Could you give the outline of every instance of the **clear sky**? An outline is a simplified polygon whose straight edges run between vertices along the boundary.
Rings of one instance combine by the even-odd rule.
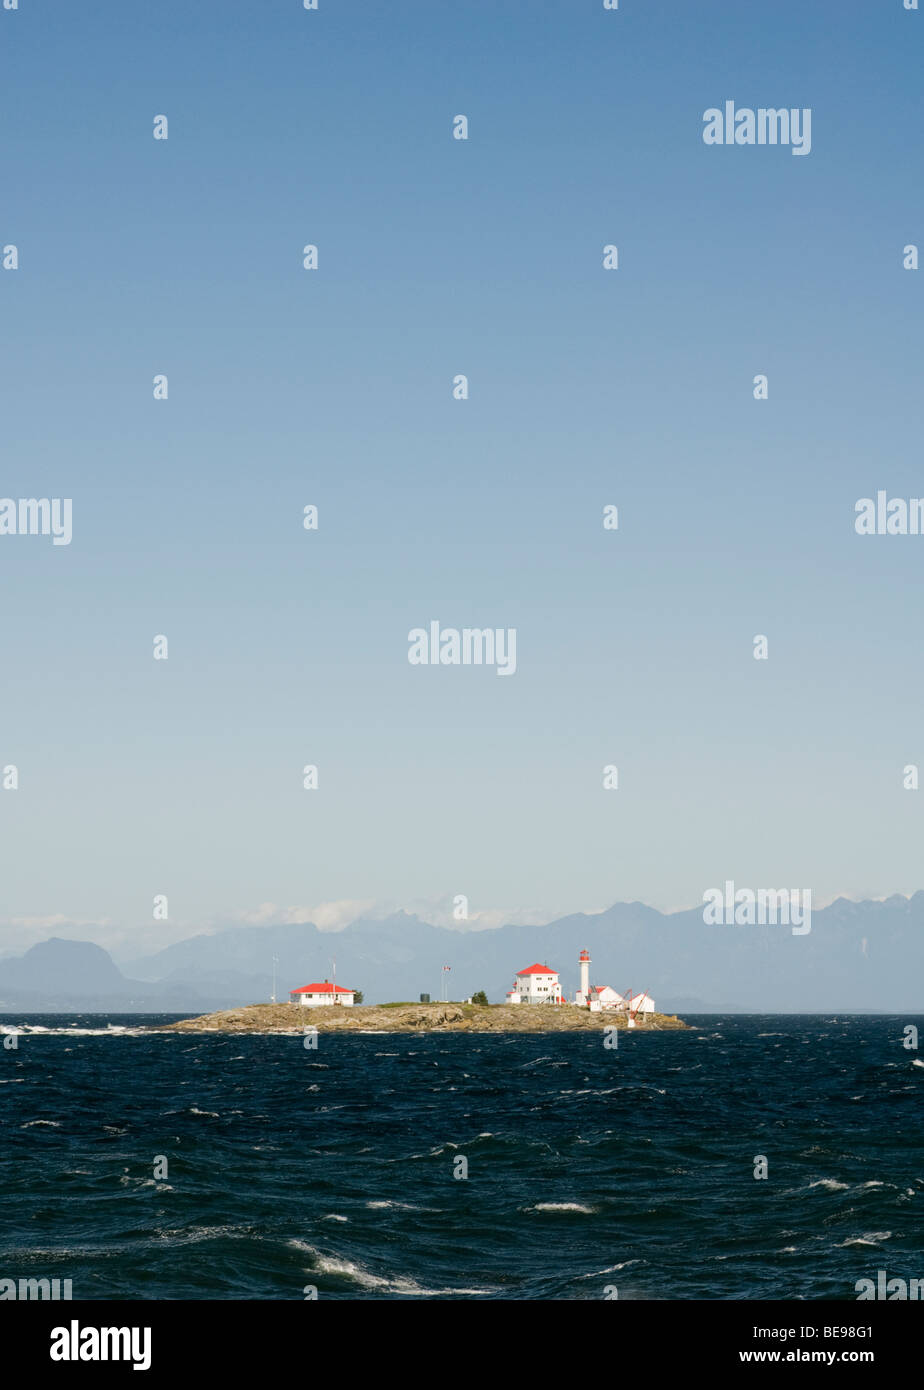
[[[924,536],[858,537],[853,524],[858,497],[922,495],[922,273],[902,269],[902,247],[924,241],[921,127],[923,16],[894,0],[623,0],[615,13],[593,0],[321,0],[317,13],[292,0],[21,2],[0,15],[0,245],[16,244],[20,269],[0,272],[0,494],[73,499],[73,542],[1,535],[0,765],[18,766],[20,789],[0,792],[0,951],[36,938],[54,920],[160,941],[274,905],[443,903],[466,893],[475,922],[642,900],[660,908],[689,906],[722,881],[870,897],[919,889],[924,794],[903,790],[902,767],[924,761],[924,647],[920,619]],[[408,664],[408,631],[429,624],[517,629],[517,672]],[[703,144],[703,112],[725,104],[812,109],[812,150]],[[169,895],[169,923],[151,923],[156,893]],[[619,790],[603,790],[603,765],[619,766]],[[619,531],[603,530],[604,505],[619,506]],[[469,376],[470,399],[452,399],[455,374]],[[319,506],[319,530],[302,529],[304,505]],[[304,244],[319,246],[318,270],[302,269]],[[154,635],[168,636],[169,660],[152,659]],[[619,246],[619,270],[601,267],[607,243]],[[769,660],[753,660],[754,635],[768,636]],[[468,116],[469,140],[451,138],[455,115]],[[156,374],[169,376],[169,400],[153,400]],[[301,787],[307,763],[319,767],[318,791]],[[754,401],[755,374],[768,375],[769,399]],[[153,140],[154,116],[167,115],[169,139]]]

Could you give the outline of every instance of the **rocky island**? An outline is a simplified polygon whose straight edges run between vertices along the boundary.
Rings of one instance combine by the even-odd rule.
[[[615,1011],[592,1012],[575,1006],[475,1005],[451,1003],[406,1003],[341,1007],[306,1008],[295,1003],[257,1004],[221,1011],[169,1024],[166,1031],[197,1032],[298,1034],[313,1026],[321,1032],[384,1033],[459,1032],[482,1033],[540,1033],[574,1031],[601,1031],[608,1027],[627,1028],[626,1014]],[[685,1029],[690,1026],[675,1016],[651,1013],[637,1018],[635,1033]]]

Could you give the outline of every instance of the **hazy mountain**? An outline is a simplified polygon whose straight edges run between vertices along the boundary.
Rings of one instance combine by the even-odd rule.
[[[880,903],[839,901],[813,915],[811,933],[794,937],[788,927],[706,926],[700,908],[666,915],[641,904],[617,904],[601,914],[568,916],[541,927],[510,925],[491,931],[466,933],[433,926],[403,912],[384,920],[360,919],[336,934],[319,931],[313,924],[238,928],[192,938],[132,964],[133,972],[147,979],[215,987],[223,977],[215,972],[233,970],[254,1000],[269,996],[273,955],[277,955],[277,995],[283,999],[290,988],[332,975],[331,956],[335,956],[338,982],[363,990],[368,1002],[417,998],[422,990],[440,996],[443,964],[451,965],[448,992],[457,999],[481,988],[499,1002],[511,985],[515,971],[538,960],[560,970],[567,994],[578,986],[578,952],[586,945],[592,954],[591,980],[620,988],[649,989],[659,1005],[728,1011],[910,1010],[924,1007],[924,891],[909,899],[897,896]]]
[[[199,1012],[231,1006],[252,989],[249,981],[241,977],[212,992],[204,984],[186,985],[176,982],[166,985],[126,978],[106,951],[92,943],[52,938],[29,949],[22,957],[0,960],[0,1012],[53,1012],[70,1010],[84,1012]]]
[[[15,990],[54,994],[63,993],[117,993],[127,982],[106,951],[91,943],[52,938],[32,947],[22,957],[3,960],[0,964],[0,988],[5,993]]]
[[[285,999],[292,988],[333,975],[335,956],[337,982],[363,991],[368,1003],[441,995],[444,965],[451,965],[447,994],[458,999],[484,988],[492,1000],[501,1001],[517,970],[538,961],[560,970],[567,995],[578,986],[578,951],[591,950],[591,982],[651,992],[659,1009],[692,1012],[924,1011],[924,891],[908,899],[896,895],[884,902],[838,902],[813,914],[811,933],[794,937],[788,927],[706,926],[700,908],[666,915],[640,904],[617,904],[601,914],[568,916],[541,927],[510,925],[495,930],[466,933],[434,926],[404,912],[383,920],[359,919],[338,933],[321,932],[314,924],[236,927],[186,940],[128,964],[133,978],[127,978],[100,947],[54,939],[32,948],[22,958],[0,961],[0,1009],[65,1007],[195,1012],[269,999],[275,954],[278,999]]]

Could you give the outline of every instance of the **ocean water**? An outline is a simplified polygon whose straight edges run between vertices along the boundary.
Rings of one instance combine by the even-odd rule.
[[[693,1031],[621,1034],[617,1051],[606,1050],[599,1035],[320,1035],[318,1051],[305,1050],[301,1037],[140,1034],[136,1029],[170,1020],[122,1016],[103,1036],[104,1017],[5,1016],[0,1026],[36,1026],[0,1053],[0,1277],[70,1278],[75,1299],[303,1299],[312,1286],[324,1299],[602,1299],[615,1287],[620,1299],[856,1299],[855,1282],[881,1268],[906,1278],[924,1277],[921,1212],[924,1207],[924,1058],[903,1046],[904,1027],[923,1018],[691,1016]],[[753,1177],[756,1155],[767,1158],[767,1180]],[[158,1154],[167,1159],[167,1175],[154,1176]]]

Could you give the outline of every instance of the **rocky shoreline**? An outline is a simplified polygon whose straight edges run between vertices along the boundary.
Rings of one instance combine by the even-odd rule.
[[[572,1006],[472,1005],[450,1003],[365,1005],[339,1008],[305,1008],[295,1003],[255,1004],[209,1014],[168,1025],[165,1031],[238,1033],[299,1034],[312,1025],[320,1032],[374,1033],[379,1032],[421,1033],[431,1031],[485,1033],[538,1033],[580,1031],[601,1031],[607,1027],[626,1028],[626,1016],[613,1012],[592,1013]],[[639,1015],[634,1033],[686,1029],[690,1026],[673,1015],[649,1014],[644,1019]]]

